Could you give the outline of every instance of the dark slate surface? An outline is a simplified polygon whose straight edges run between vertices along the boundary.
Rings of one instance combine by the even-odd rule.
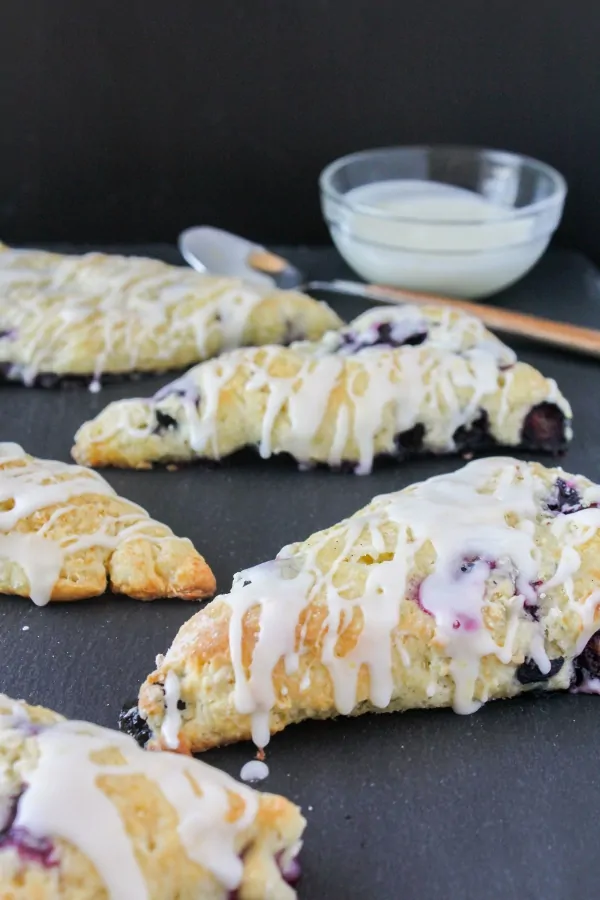
[[[301,896],[308,900],[396,898],[407,900],[561,900],[596,895],[596,830],[591,812],[600,796],[600,768],[597,745],[599,706],[596,698],[560,696],[495,703],[469,718],[448,711],[420,712],[294,726],[271,742],[268,759],[272,772],[264,787],[286,794],[303,806],[308,822]],[[107,471],[112,486],[194,541],[213,566],[221,589],[226,591],[235,571],[273,556],[281,546],[350,514],[374,495],[456,467],[458,460],[424,461],[396,468],[387,466],[364,478],[320,472],[299,474],[291,464],[270,460],[212,467],[201,466],[175,473]],[[172,601],[146,604],[115,597],[39,609],[22,599],[2,598],[0,689],[74,716],[114,727],[121,703],[134,697],[157,652],[165,651],[181,623],[196,610],[193,604]],[[107,386],[98,397],[78,389],[51,391],[1,387],[0,439],[18,441],[34,454],[68,460],[75,428],[113,399],[153,391],[169,379],[151,378],[138,384]],[[580,255],[554,250],[526,280],[496,300],[512,307],[600,327],[600,282],[598,272]],[[600,480],[600,423],[596,406],[600,384],[600,363],[519,343],[521,356],[557,379],[574,406],[576,437],[564,465]],[[333,251],[300,249],[288,254],[314,278],[348,274]],[[249,744],[209,752],[204,758],[236,775],[254,751]],[[362,310],[358,300],[334,300],[339,313],[349,318]],[[134,249],[177,261],[175,248],[156,245]]]

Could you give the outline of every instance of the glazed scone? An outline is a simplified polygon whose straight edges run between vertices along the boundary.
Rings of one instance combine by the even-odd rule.
[[[201,762],[173,754],[143,752],[129,736],[84,722],[67,721],[55,713],[0,696],[0,897],[4,900],[232,900],[292,900],[297,895],[291,884],[299,874],[297,859],[305,823],[298,808],[280,796],[259,793]]]
[[[141,689],[138,709],[129,713],[130,726],[152,745],[192,752],[251,737],[260,748],[287,725],[307,719],[450,705],[459,713],[472,713],[488,700],[508,698],[533,688],[595,690],[600,672],[600,616],[600,486],[557,469],[501,457],[475,461],[461,469],[374,499],[369,505],[346,520],[282,550],[276,559],[236,574],[230,594],[218,596],[184,625]]]
[[[115,401],[76,432],[73,456],[82,465],[144,468],[154,463],[188,462],[198,458],[220,459],[246,446],[256,446],[263,458],[282,453],[291,454],[303,467],[321,463],[333,468],[350,464],[358,474],[369,473],[377,455],[401,458],[418,453],[476,452],[499,446],[558,452],[564,449],[571,436],[571,409],[555,383],[530,366],[516,361],[513,353],[471,316],[446,310],[388,307],[369,311],[341,332],[328,334],[318,343],[299,343],[289,348],[269,347],[236,350],[194,368],[149,399]]]
[[[88,469],[55,461],[33,458],[15,443],[0,443],[0,593],[30,597],[39,606],[53,600],[76,600],[100,595],[107,590],[144,600],[166,597],[193,599],[211,596],[215,589],[214,574],[188,539],[176,537],[168,527],[152,519],[143,508],[119,496],[102,477]]]
[[[0,243],[0,369],[8,379],[33,384],[51,385],[67,376],[85,377],[98,390],[103,375],[182,369],[236,346],[286,343],[303,338],[313,340],[343,323],[327,305],[297,292],[264,289],[238,280],[206,276],[191,270],[150,259],[96,253],[79,256],[11,249]]]

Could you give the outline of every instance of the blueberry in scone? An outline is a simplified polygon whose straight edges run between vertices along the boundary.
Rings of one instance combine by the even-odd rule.
[[[461,313],[433,308],[392,307],[371,310],[340,331],[329,333],[319,342],[299,342],[288,348],[272,347],[240,349],[195,367],[151,398],[114,402],[77,431],[73,453],[78,462],[92,466],[143,467],[202,459],[219,460],[247,446],[257,447],[263,459],[276,454],[291,454],[304,469],[316,464],[368,474],[379,455],[401,460],[416,454],[478,453],[504,446],[560,453],[571,439],[571,409],[554,382],[529,365],[516,361],[514,353],[486,330],[479,320]]]
[[[0,896],[16,900],[180,900],[185,897],[197,900],[292,900],[297,895],[292,885],[299,875],[298,855],[305,823],[297,807],[281,796],[259,793],[200,761],[170,753],[145,753],[131,737],[85,722],[67,721],[54,712],[0,696]]]
[[[175,597],[186,599],[203,598],[214,594],[215,580],[210,567],[188,539],[176,537],[167,526],[152,519],[144,509],[118,495],[102,477],[88,469],[55,461],[33,458],[15,443],[0,443],[0,593],[29,597],[39,606],[53,600],[76,600],[100,595],[107,590],[145,600],[163,597]]]
[[[352,355],[364,349],[377,346],[395,349],[404,346],[416,346],[425,343],[432,347],[458,352],[482,349],[492,354],[503,368],[509,368],[516,360],[516,354],[483,326],[480,319],[456,309],[432,305],[418,306],[407,305],[376,307],[360,315],[349,324],[325,335],[318,343],[329,351]]]
[[[600,487],[584,477],[507,457],[478,460],[456,471],[377,498],[344,521],[282,550],[276,559],[236,574],[230,593],[218,597],[184,624],[167,652],[140,690],[138,708],[129,714],[148,746],[197,751],[251,737],[260,748],[287,725],[307,719],[450,706],[460,713],[472,713],[489,700],[509,698],[526,691],[569,689],[600,693],[600,591],[598,561],[600,542]],[[176,708],[173,697],[184,702],[184,710]]]

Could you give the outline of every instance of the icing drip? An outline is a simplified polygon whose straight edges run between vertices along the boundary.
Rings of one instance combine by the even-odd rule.
[[[266,779],[269,775],[269,770],[268,766],[265,762],[258,760],[251,760],[243,765],[240,774],[241,780],[245,782],[257,782]]]
[[[356,708],[360,669],[368,670],[368,699],[374,707],[385,708],[394,700],[393,660],[406,666],[411,660],[401,646],[406,633],[399,630],[401,604],[413,602],[412,574],[418,554],[431,545],[436,562],[420,584],[417,600],[421,609],[432,617],[435,627],[434,645],[441,647],[453,685],[453,708],[460,713],[474,712],[486,699],[477,688],[482,657],[490,656],[509,666],[523,653],[545,676],[551,673],[543,623],[527,613],[551,588],[563,587],[569,607],[578,614],[583,628],[575,652],[580,652],[598,627],[594,612],[600,603],[600,590],[578,602],[573,595],[573,576],[581,561],[575,548],[600,528],[600,509],[588,509],[552,518],[545,504],[549,484],[532,466],[509,459],[478,460],[450,475],[439,476],[405,490],[376,498],[367,508],[331,530],[313,536],[308,542],[284,548],[275,560],[237,574],[230,594],[221,597],[231,608],[229,643],[235,680],[234,703],[239,713],[251,715],[253,740],[261,748],[269,741],[269,716],[276,701],[272,672],[282,658],[288,672],[302,671],[304,629],[298,625],[307,608],[326,607],[326,618],[320,630],[321,660],[332,682],[336,709],[346,715]],[[558,566],[544,586],[539,580],[540,555],[536,524],[555,533],[563,547]],[[499,577],[514,588],[502,603],[503,625],[496,639],[486,618],[492,586]],[[257,608],[260,622],[250,666],[242,663],[242,638],[245,616]],[[352,649],[341,656],[337,640],[358,612],[363,623]],[[351,576],[344,574],[344,567],[367,559],[365,583],[354,596]],[[298,683],[302,693],[311,682],[308,668]],[[432,698],[439,687],[434,678],[426,694]],[[335,557],[327,553],[335,544]]]
[[[299,571],[295,562],[283,559],[266,562],[234,577],[234,592],[237,585],[242,597],[240,607],[233,610],[230,635],[230,648],[235,675],[234,702],[238,711],[252,715],[252,737],[257,746],[265,747],[269,739],[269,713],[276,700],[271,675],[274,667],[280,658],[292,656],[295,651],[295,635],[298,617],[300,611],[299,594],[305,604],[304,598],[312,587],[314,579],[313,572]],[[259,639],[248,679],[242,661],[242,622],[245,611],[255,604],[259,598],[268,594],[277,585],[277,602],[263,603],[261,611],[261,626]],[[286,616],[280,615],[282,606],[286,608]]]
[[[60,576],[65,557],[95,547],[113,550],[122,543],[144,534],[145,539],[159,543],[172,533],[164,526],[160,526],[163,537],[152,535],[152,527],[157,525],[142,508],[131,502],[118,498],[127,510],[119,516],[106,516],[100,529],[88,534],[70,534],[54,537],[51,530],[75,509],[70,501],[84,496],[117,498],[116,492],[99,474],[88,469],[55,461],[38,459],[28,456],[19,445],[11,443],[0,443],[0,565],[8,562],[18,565],[27,579],[30,597],[36,605],[43,606],[50,601],[53,588]],[[16,530],[20,522],[38,512],[53,506],[57,507],[35,533]]]
[[[36,534],[0,534],[0,561],[10,561],[16,563],[25,573],[29,586],[29,595],[34,604],[38,606],[44,606],[49,602],[53,588],[60,574],[64,555],[60,544],[49,541]]]
[[[93,361],[83,374],[92,374],[91,391],[99,391],[103,371],[116,369],[111,359],[115,352],[126,363],[115,370],[136,370],[144,342],[151,342],[157,370],[179,364],[178,349],[194,343],[199,359],[214,351],[238,346],[243,342],[246,326],[253,311],[269,290],[234,279],[216,278],[150,259],[92,254],[81,256],[64,256],[36,251],[16,251],[0,246],[0,285],[2,292],[0,323],[5,337],[23,339],[23,360],[15,364],[9,339],[0,348],[0,358],[12,364],[8,376],[32,384],[38,374],[48,372],[71,373],[81,335],[74,327],[88,323],[95,330],[87,357]],[[191,360],[188,352],[183,364]]]
[[[272,438],[276,418],[286,405],[292,428],[287,448],[298,460],[306,460],[310,458],[311,446],[325,414],[330,395],[342,373],[343,365],[332,356],[323,360],[318,364],[311,360],[306,362],[298,374],[290,378],[274,378],[268,374],[269,363],[257,370],[246,384],[246,390],[250,391],[268,388],[267,408],[263,417],[259,450],[261,456],[268,459],[273,453]]]
[[[209,871],[226,890],[233,890],[240,885],[243,869],[238,836],[253,823],[258,807],[257,795],[223,773],[201,762],[180,755],[144,752],[127,736],[83,722],[63,722],[40,730],[37,736],[39,758],[36,768],[28,773],[14,821],[15,828],[22,828],[39,840],[60,838],[73,844],[92,862],[112,900],[149,900],[150,892],[117,808],[99,786],[100,779],[143,776],[156,785],[178,815],[177,834],[189,858]],[[110,748],[117,749],[122,760],[118,765],[99,762],[99,754]],[[240,798],[244,807],[238,816],[231,816],[230,791]],[[0,729],[21,728],[20,721],[6,715],[0,717]]]
[[[180,699],[180,687],[179,680],[174,671],[170,670],[166,675],[164,687],[165,699],[165,716],[161,731],[161,734],[168,749],[176,750],[179,745],[179,733],[181,726],[181,713],[178,707]]]

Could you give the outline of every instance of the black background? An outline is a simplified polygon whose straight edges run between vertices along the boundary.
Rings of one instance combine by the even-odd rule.
[[[0,7],[0,238],[14,242],[51,240],[130,241],[172,240],[184,226],[208,221],[262,240],[293,243],[322,241],[327,236],[319,214],[316,180],[321,167],[339,154],[369,146],[415,142],[471,142],[517,150],[544,158],[565,173],[571,189],[560,239],[600,261],[600,159],[599,72],[600,4],[593,0],[418,0],[158,0],[2,0]]]

